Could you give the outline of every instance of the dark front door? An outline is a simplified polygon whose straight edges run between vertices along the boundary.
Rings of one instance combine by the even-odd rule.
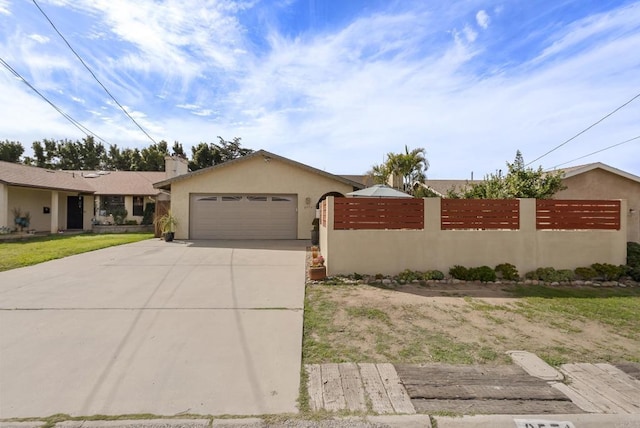
[[[83,196],[67,196],[67,229],[83,229]]]

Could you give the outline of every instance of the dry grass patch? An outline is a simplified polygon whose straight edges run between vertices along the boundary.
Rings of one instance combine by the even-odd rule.
[[[640,289],[595,289],[591,288],[509,287],[503,285],[460,284],[425,287],[405,285],[391,291],[364,285],[315,285],[307,287],[303,356],[306,363],[342,362],[346,361],[422,363],[438,362],[466,364],[502,364],[510,362],[505,351],[515,349],[534,352],[553,364],[575,361],[585,362],[606,361],[640,361]]]

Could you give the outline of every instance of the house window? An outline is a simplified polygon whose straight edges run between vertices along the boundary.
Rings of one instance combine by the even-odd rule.
[[[133,216],[143,216],[144,212],[144,197],[138,196],[134,196],[133,199]]]
[[[103,196],[103,208],[106,212],[108,216],[112,212],[120,210],[124,210],[125,206],[124,200],[124,196],[116,195],[118,196]]]

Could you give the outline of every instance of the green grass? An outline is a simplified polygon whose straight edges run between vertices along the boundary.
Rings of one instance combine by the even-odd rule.
[[[602,323],[616,328],[622,335],[632,338],[640,337],[640,288],[586,288],[582,289],[568,288],[556,288],[540,286],[529,286],[525,287],[517,287],[512,291],[516,296],[524,298],[519,307],[522,314],[533,320],[547,319],[556,327],[572,331],[566,320],[586,319]]]
[[[29,239],[24,241],[0,242],[0,272],[21,267],[29,266],[52,260],[108,247],[150,239],[154,235],[147,233],[129,233],[125,234],[98,234],[62,235],[54,235]]]

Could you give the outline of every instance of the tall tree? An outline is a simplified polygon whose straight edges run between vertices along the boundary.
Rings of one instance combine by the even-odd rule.
[[[0,141],[0,160],[8,162],[19,163],[21,157],[24,152],[24,148],[20,142],[14,141],[4,140],[6,141]]]
[[[168,149],[168,145],[166,141],[162,140],[156,144],[151,144],[149,147],[141,149],[140,154],[142,159],[140,167],[142,171],[164,171],[165,165],[165,156],[169,155]]]
[[[448,193],[448,197],[459,198],[492,199],[527,198],[547,199],[566,187],[562,183],[563,171],[544,172],[540,166],[535,170],[531,168],[526,168],[522,154],[518,149],[513,163],[507,162],[508,173],[503,176],[501,172],[490,174],[482,182],[473,183],[459,191],[453,189]]]
[[[172,147],[172,156],[177,156],[181,157],[186,160],[187,156],[184,151],[182,144],[177,141],[174,141],[174,143]]]
[[[202,142],[197,145],[192,147],[192,159],[188,167],[193,171],[215,165],[244,156],[253,152],[253,149],[241,148],[241,137],[236,137],[230,141],[225,140],[218,135],[219,144]]]

